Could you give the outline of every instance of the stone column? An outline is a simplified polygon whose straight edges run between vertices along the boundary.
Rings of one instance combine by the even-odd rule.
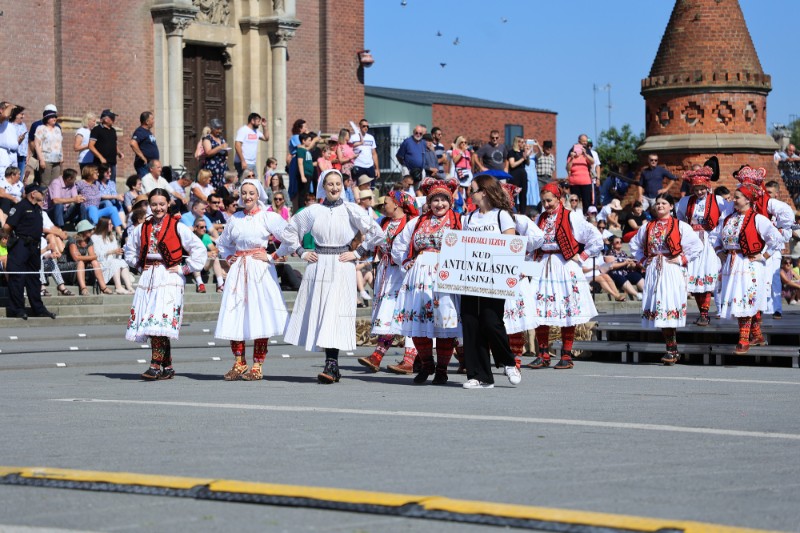
[[[286,97],[287,91],[287,50],[288,42],[293,36],[300,22],[293,21],[278,21],[268,26],[272,57],[272,107],[271,128],[271,138],[273,142],[273,156],[277,159],[280,169],[286,161],[287,149],[287,101]]]
[[[189,16],[173,15],[172,17],[164,21],[167,43],[167,73],[168,95],[168,118],[167,135],[169,147],[169,164],[174,168],[178,166],[184,167],[184,113],[183,64],[183,37],[184,31],[193,20]]]

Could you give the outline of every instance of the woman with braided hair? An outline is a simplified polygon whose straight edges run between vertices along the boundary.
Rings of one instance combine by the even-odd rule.
[[[763,190],[755,184],[745,183],[735,191],[733,201],[735,212],[726,219],[715,247],[722,263],[721,284],[718,303],[721,319],[736,317],[739,323],[739,341],[733,353],[745,355],[751,345],[765,345],[761,329],[761,313],[767,304],[768,279],[766,275],[766,264],[771,256],[782,253],[783,237],[768,218],[756,212],[755,205],[763,199]],[[739,176],[752,170],[746,167],[739,171]]]
[[[229,340],[232,353],[235,359],[233,366],[224,376],[225,381],[243,380],[254,381],[262,379],[262,367],[268,350],[269,338],[284,333],[288,319],[288,315],[271,255],[266,251],[273,237],[280,239],[287,224],[280,214],[267,210],[267,196],[260,182],[255,179],[244,179],[239,189],[238,203],[243,209],[229,219],[217,243],[219,254],[231,266],[223,292],[215,334],[216,338]],[[254,341],[253,363],[248,372],[245,353],[245,343],[249,340]]]
[[[392,245],[395,239],[404,229],[409,220],[419,214],[413,196],[402,191],[392,191],[387,194],[383,211],[385,215],[381,225],[386,235],[377,248],[376,257],[379,261],[376,272],[371,334],[379,336],[376,349],[369,357],[359,358],[357,362],[375,372],[379,371],[381,362],[393,339],[392,322],[396,300],[404,279],[405,272],[398,263],[394,262],[391,256]],[[407,370],[398,373],[411,373],[411,360]]]
[[[561,359],[553,368],[558,369],[573,369],[572,350],[576,326],[588,322],[597,314],[590,288],[582,269],[582,262],[601,253],[603,248],[603,239],[598,230],[586,221],[580,212],[566,210],[561,201],[562,193],[557,183],[549,183],[540,190],[544,212],[537,217],[535,223],[544,233],[544,245],[534,253],[534,273],[532,285],[537,298],[537,318],[540,324],[535,330],[538,348],[538,356],[528,366],[535,369],[550,367],[549,340],[549,326],[557,326],[561,328],[562,346]]]
[[[426,197],[428,212],[409,221],[402,232],[395,238],[391,252],[391,259],[406,271],[405,277],[398,293],[392,321],[393,333],[411,336],[417,351],[421,369],[414,379],[417,384],[425,383],[430,375],[435,374],[432,384],[442,385],[448,382],[447,368],[453,353],[455,339],[461,336],[460,299],[458,295],[434,291],[435,277],[438,271],[438,254],[441,249],[443,233],[449,229],[461,230],[461,217],[452,210],[454,193],[459,185],[455,179],[437,179],[428,177],[422,180],[419,189]],[[437,348],[437,361],[433,360],[433,341],[435,337]]]
[[[207,259],[206,247],[189,226],[179,223],[180,216],[168,214],[170,195],[168,191],[158,188],[151,191],[148,196],[152,217],[133,229],[124,247],[124,257],[129,266],[140,270],[142,274],[135,292],[126,334],[128,340],[140,343],[150,338],[152,354],[150,367],[141,375],[144,380],[156,380],[171,379],[175,374],[172,364],[170,339],[178,339],[182,318],[185,276],[203,268]]]
[[[642,306],[642,327],[660,327],[666,343],[666,352],[660,361],[668,366],[675,364],[679,359],[676,334],[677,328],[685,326],[686,319],[687,277],[687,265],[699,256],[703,249],[703,244],[690,225],[671,216],[674,199],[669,194],[663,193],[656,197],[653,209],[655,214],[655,219],[644,224],[631,241],[631,250],[636,260],[646,267]]]

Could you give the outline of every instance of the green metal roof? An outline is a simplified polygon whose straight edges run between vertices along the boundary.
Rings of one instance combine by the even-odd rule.
[[[557,114],[553,111],[545,109],[528,107],[459,95],[444,93],[370,86],[365,86],[365,95],[375,97],[401,101],[417,104],[429,105],[438,104],[513,110]]]

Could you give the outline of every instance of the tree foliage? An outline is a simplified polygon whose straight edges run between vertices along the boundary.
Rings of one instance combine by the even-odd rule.
[[[607,130],[602,131],[596,144],[595,148],[599,155],[604,167],[614,164],[619,164],[623,162],[628,162],[634,168],[638,167],[638,155],[636,151],[637,147],[644,141],[645,136],[644,132],[637,134],[633,134],[630,124],[624,124],[619,130],[615,127],[611,127]]]

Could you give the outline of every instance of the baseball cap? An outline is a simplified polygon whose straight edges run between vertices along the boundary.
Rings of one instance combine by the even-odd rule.
[[[100,117],[101,119],[108,116],[109,117],[113,119],[111,120],[116,120],[117,116],[117,114],[116,114],[109,109],[104,109],[101,113]]]
[[[587,210],[588,213],[597,213],[597,208],[594,206],[589,206]]]

